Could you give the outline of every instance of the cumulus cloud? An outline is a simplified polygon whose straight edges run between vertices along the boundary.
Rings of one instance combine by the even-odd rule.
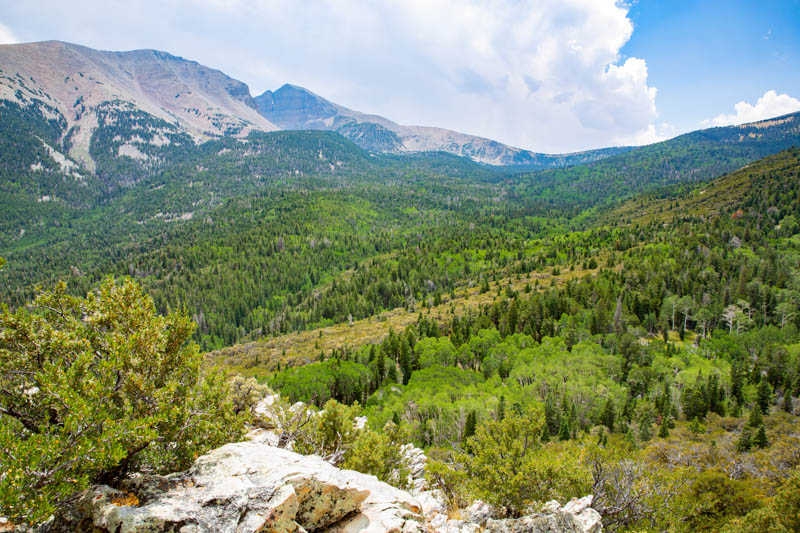
[[[722,126],[733,125],[757,121],[799,111],[800,111],[800,100],[794,98],[787,94],[779,94],[774,90],[769,90],[760,97],[754,105],[744,101],[735,104],[734,108],[736,112],[733,114],[721,114],[714,118],[703,122],[703,125]]]
[[[0,22],[0,44],[13,44],[19,42],[19,39],[15,35],[12,30],[5,25]]]
[[[656,88],[648,86],[646,60],[619,55],[634,30],[626,3],[615,0],[432,0],[320,0],[312,3],[287,0],[197,0],[189,9],[179,0],[142,1],[105,9],[105,1],[91,0],[78,12],[61,0],[41,0],[35,8],[25,1],[6,6],[16,22],[27,25],[25,34],[42,39],[58,38],[104,49],[159,48],[213,66],[249,84],[257,92],[274,89],[287,82],[301,85],[335,102],[365,112],[381,114],[400,123],[438,126],[493,138],[509,144],[539,151],[568,151],[656,138]]]

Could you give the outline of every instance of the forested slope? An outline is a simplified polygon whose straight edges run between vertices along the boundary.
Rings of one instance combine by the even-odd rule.
[[[456,308],[442,320],[422,309],[415,323],[375,344],[342,347],[319,354],[320,362],[282,370],[270,382],[287,397],[323,405],[328,399],[361,404],[376,430],[391,420],[442,461],[437,480],[455,499],[478,495],[512,507],[529,498],[596,491],[608,529],[699,531],[724,529],[743,531],[770,510],[769,497],[798,466],[800,420],[795,415],[800,388],[800,243],[797,220],[800,215],[800,150],[792,149],[762,160],[699,190],[734,191],[721,202],[706,203],[699,191],[678,196],[671,202],[690,207],[682,217],[675,208],[670,215],[627,224],[626,211],[615,226],[547,238],[521,255],[520,266],[530,259],[536,270],[569,270],[574,263],[594,263],[599,251],[610,253],[595,274],[515,292],[508,284],[515,276],[528,277],[524,267],[488,285],[495,303],[462,312]],[[484,469],[541,472],[553,459],[561,464],[542,485],[531,486],[518,478],[496,478]],[[529,452],[497,456],[490,451],[519,437],[519,424],[537,428],[530,437],[539,441]],[[634,202],[650,214],[663,199],[642,198]],[[636,478],[637,497],[630,501],[624,492]]]
[[[196,145],[155,117],[122,107],[109,108],[91,141],[96,163],[94,171],[83,169],[61,154],[69,149],[62,124],[51,110],[7,105],[10,128],[4,142],[25,156],[5,161],[3,201],[8,203],[0,232],[0,253],[10,262],[1,274],[0,299],[15,306],[31,298],[35,284],[67,279],[71,291],[81,295],[106,274],[129,274],[142,281],[162,311],[184,305],[201,325],[195,336],[207,350],[241,341],[360,319],[401,306],[410,309],[457,289],[481,284],[488,274],[520,262],[529,239],[592,226],[602,210],[639,191],[660,191],[668,183],[690,184],[798,141],[795,114],[764,124],[706,130],[624,153],[593,164],[534,174],[476,164],[463,158],[437,153],[390,156],[372,155],[335,133],[315,131],[254,133],[244,139],[222,138]],[[122,149],[136,138],[138,154]],[[519,267],[531,271],[530,259]]]
[[[609,206],[620,199],[674,184],[704,182],[739,168],[750,162],[793,146],[800,145],[800,114],[796,113],[760,122],[695,131],[666,141],[642,147],[586,165],[563,169],[547,170],[534,173],[521,180],[517,189],[518,194],[540,196],[577,213],[588,207]]]

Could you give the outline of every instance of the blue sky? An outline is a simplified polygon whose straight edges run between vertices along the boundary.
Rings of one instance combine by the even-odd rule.
[[[699,1],[672,0],[668,1],[643,0],[632,5],[628,15],[635,27],[631,38],[621,51],[623,57],[631,56],[645,58],[648,68],[648,84],[658,88],[657,107],[661,119],[681,131],[694,129],[711,117],[734,112],[732,106],[739,101],[753,102],[770,90],[800,98],[800,0],[772,1],[709,0]]]
[[[247,83],[254,95],[290,83],[301,85],[339,104],[408,124],[437,126],[496,139],[504,143],[543,152],[566,152],[612,145],[648,143],[703,127],[751,121],[800,109],[800,0],[751,2],[725,1],[643,0],[623,3],[616,0],[291,0],[24,0],[0,0],[0,43],[57,39],[108,50],[155,48],[198,61]]]

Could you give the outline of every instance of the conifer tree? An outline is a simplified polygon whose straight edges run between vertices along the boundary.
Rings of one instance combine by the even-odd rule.
[[[615,416],[615,412],[612,399],[608,398],[606,401],[602,417],[602,423],[608,428],[609,432],[614,432]]]
[[[476,413],[473,409],[467,416],[466,419],[463,438],[465,440],[475,434],[477,423],[477,417]]]
[[[562,417],[561,425],[559,429],[558,437],[560,441],[565,441],[570,440],[571,436],[570,428],[568,421],[566,417]]]
[[[756,428],[760,426],[763,422],[763,417],[760,406],[756,402],[751,408],[748,422],[748,426],[752,428]]]
[[[663,439],[669,437],[669,420],[667,416],[664,416],[661,423],[659,428],[658,437]]]
[[[752,444],[752,430],[747,426],[742,429],[742,431],[739,439],[737,442],[737,450],[742,453],[750,451]]]
[[[762,449],[768,447],[768,441],[764,425],[762,423],[759,427],[755,435],[752,440],[752,444],[758,448]]]
[[[758,386],[757,393],[757,402],[763,414],[768,414],[772,401],[772,393],[771,388],[769,384],[766,379],[762,379]]]
[[[66,284],[60,282],[53,291],[41,292],[30,306],[11,312],[6,308],[0,311],[0,371],[3,393],[0,397],[0,502],[7,517],[19,521],[34,522],[50,515],[55,504],[92,483],[117,481],[136,468],[165,473],[187,467],[196,456],[242,435],[248,406],[234,405],[234,392],[222,372],[206,372],[197,345],[189,340],[196,325],[183,313],[157,314],[153,300],[134,281],[109,278],[84,298],[68,296]]]
[[[506,404],[505,395],[501,395],[499,400],[496,415],[496,420],[501,421],[505,418]]]
[[[791,390],[787,386],[784,394],[783,401],[783,405],[784,411],[790,414],[793,414],[793,407]]]

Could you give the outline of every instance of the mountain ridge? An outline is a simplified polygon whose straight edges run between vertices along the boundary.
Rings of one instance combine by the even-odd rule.
[[[147,159],[148,146],[162,146],[172,141],[170,134],[188,134],[196,143],[220,136],[246,137],[251,131],[275,131],[279,129],[312,129],[335,131],[369,151],[393,154],[415,152],[443,151],[494,166],[521,166],[533,169],[559,167],[586,163],[625,151],[629,147],[615,147],[564,154],[543,154],[509,146],[490,139],[435,127],[401,125],[387,118],[350,109],[327,100],[305,88],[290,84],[254,97],[245,83],[195,61],[158,50],[104,51],[60,41],[0,45],[0,99],[28,106],[34,101],[50,106],[66,123],[65,144],[69,145],[69,156],[89,170],[94,170],[96,161],[90,153],[92,137],[100,126],[101,115],[112,114],[111,123],[127,120],[121,116],[135,109],[165,122],[147,126],[156,133],[151,139],[128,138],[116,148],[119,154],[136,159]]]
[[[275,91],[268,90],[256,97],[258,109],[266,118],[283,129],[321,129],[335,131],[352,140],[364,148],[387,153],[442,151],[469,158],[478,162],[499,166],[528,166],[541,168],[558,167],[586,163],[625,151],[631,147],[612,147],[559,154],[546,154],[509,146],[487,138],[458,132],[439,127],[402,125],[384,117],[353,110],[334,103],[301,86],[286,83]],[[372,135],[379,140],[365,139],[361,137],[369,127],[373,129]]]

